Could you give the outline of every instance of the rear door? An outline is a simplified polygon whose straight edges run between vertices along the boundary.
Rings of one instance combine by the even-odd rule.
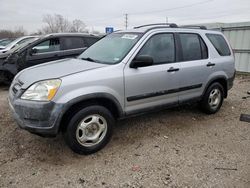
[[[60,59],[61,58],[60,54],[61,50],[61,43],[60,38],[49,38],[51,39],[46,39],[43,41],[35,45],[29,49],[28,49],[27,53],[26,62],[26,67],[28,67],[51,61]],[[35,50],[37,52],[31,52]]]
[[[149,110],[155,107],[168,104],[170,105],[178,103],[178,93],[175,92],[179,86],[178,81],[179,67],[179,63],[177,63],[176,54],[175,38],[173,33],[159,33],[151,36],[143,45],[139,51],[135,56],[144,55],[151,56],[154,61],[153,65],[147,67],[131,68],[129,66],[130,63],[127,64],[124,70],[125,84],[125,109],[127,114],[130,114],[138,112],[148,109]]]
[[[193,33],[179,33],[178,35],[181,54],[180,76],[179,81],[180,79],[180,84],[179,101],[184,102],[188,100],[197,98],[201,96],[203,92],[206,82],[209,76],[214,70],[214,65],[208,57],[208,49],[204,41],[199,34]]]
[[[62,45],[63,55],[62,53],[63,58],[76,57],[82,53],[87,47],[87,43],[85,41],[84,37],[81,37],[69,36],[67,37],[62,37]]]

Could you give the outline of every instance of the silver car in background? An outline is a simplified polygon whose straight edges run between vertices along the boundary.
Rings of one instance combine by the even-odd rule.
[[[22,36],[24,37],[20,37],[14,40],[7,45],[3,47],[5,48],[1,49],[0,50],[0,55],[5,53],[21,44],[26,42],[30,40],[38,38],[39,37],[33,36]]]

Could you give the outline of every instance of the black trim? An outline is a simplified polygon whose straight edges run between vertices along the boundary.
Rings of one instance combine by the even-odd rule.
[[[106,93],[91,93],[93,94],[88,94],[81,96],[80,96],[69,101],[65,104],[64,113],[73,105],[77,104],[77,103],[89,100],[97,100],[101,98],[106,99],[108,99],[113,102],[118,110],[118,112],[119,116],[123,116],[123,110],[120,103],[119,102],[113,95]]]
[[[153,24],[147,24],[134,27],[134,29],[137,29],[150,26],[156,26],[152,28],[156,28],[155,27],[157,28],[157,26],[163,26],[169,28],[178,28],[177,24],[173,23],[157,23]],[[150,29],[152,29],[151,27]]]
[[[118,118],[120,119],[124,119],[132,117],[134,117],[147,114],[150,113],[172,108],[183,105],[190,104],[197,102],[201,100],[201,97],[196,97],[194,98],[182,101],[169,103],[165,104],[157,105],[158,106],[149,107],[142,109],[135,110],[127,112],[124,117]]]
[[[63,122],[62,121],[64,116],[72,106],[85,101],[92,100],[97,100],[102,98],[103,99],[107,99],[113,102],[116,107],[118,111],[118,118],[123,117],[124,117],[125,114],[124,113],[120,103],[119,102],[113,95],[106,93],[92,93],[94,94],[89,94],[81,96],[80,96],[69,101],[65,104],[64,105],[62,110],[57,120],[55,125],[56,127],[56,132],[57,134],[62,127]]]
[[[215,66],[215,63],[213,63],[209,62],[206,66],[208,67]]]
[[[125,119],[130,117],[134,117],[146,114],[153,112],[162,111],[160,110],[176,107],[179,105],[178,102],[172,102],[174,103],[163,104],[155,106],[153,106],[142,109],[135,110],[127,112],[124,117],[119,118],[121,119]]]
[[[210,85],[214,82],[218,81],[219,80],[224,80],[226,83],[226,87],[224,93],[225,91],[224,96],[224,98],[227,98],[227,96],[229,88],[227,87],[229,87],[228,84],[228,80],[225,76],[221,75],[223,76],[219,75],[221,76],[216,76],[212,78],[209,82],[207,82],[205,89],[203,91],[202,98],[205,94],[205,93]]]
[[[180,88],[173,89],[160,91],[156,92],[143,94],[134,96],[127,97],[127,101],[130,102],[132,101],[139,100],[147,98],[155,97],[159,96],[164,95],[175,93],[176,93],[188,90],[200,88],[202,87],[202,84],[195,84],[197,85],[188,86]]]
[[[175,72],[179,71],[179,68],[176,68],[172,67],[168,69],[167,72]]]
[[[235,78],[236,73],[236,69],[233,76],[233,77],[227,79],[227,89],[229,90],[233,87],[233,83]]]
[[[180,28],[185,28],[192,29],[196,29],[207,30],[207,27],[205,26],[199,25],[201,26],[197,25],[182,25],[184,26],[180,26]]]

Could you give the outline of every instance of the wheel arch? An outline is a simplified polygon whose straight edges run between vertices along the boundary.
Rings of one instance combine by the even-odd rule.
[[[210,82],[207,83],[202,95],[203,97],[206,91],[210,85],[216,82],[220,83],[223,87],[224,89],[224,98],[227,98],[228,94],[228,79],[224,76],[217,76],[212,79],[208,81]]]
[[[87,106],[94,105],[98,105],[106,107],[113,114],[115,119],[117,119],[123,116],[123,112],[122,108],[120,104],[116,98],[110,94],[104,93],[96,93],[94,94],[90,94],[78,97],[74,99],[73,99],[66,104],[61,115],[59,122],[59,127],[58,131],[64,131],[67,126],[68,121],[70,120],[74,113]]]

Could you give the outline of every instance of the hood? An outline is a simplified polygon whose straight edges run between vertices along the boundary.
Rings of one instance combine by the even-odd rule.
[[[78,59],[62,59],[64,60],[59,60],[50,62],[32,67],[24,70],[19,73],[14,80],[18,80],[23,83],[22,88],[25,89],[35,82],[48,79],[59,78],[72,74],[76,73],[95,69],[103,67],[108,66],[108,65],[96,63]]]
[[[0,54],[4,54],[4,53],[8,52],[9,49],[7,48],[3,48],[5,49],[0,49]]]

